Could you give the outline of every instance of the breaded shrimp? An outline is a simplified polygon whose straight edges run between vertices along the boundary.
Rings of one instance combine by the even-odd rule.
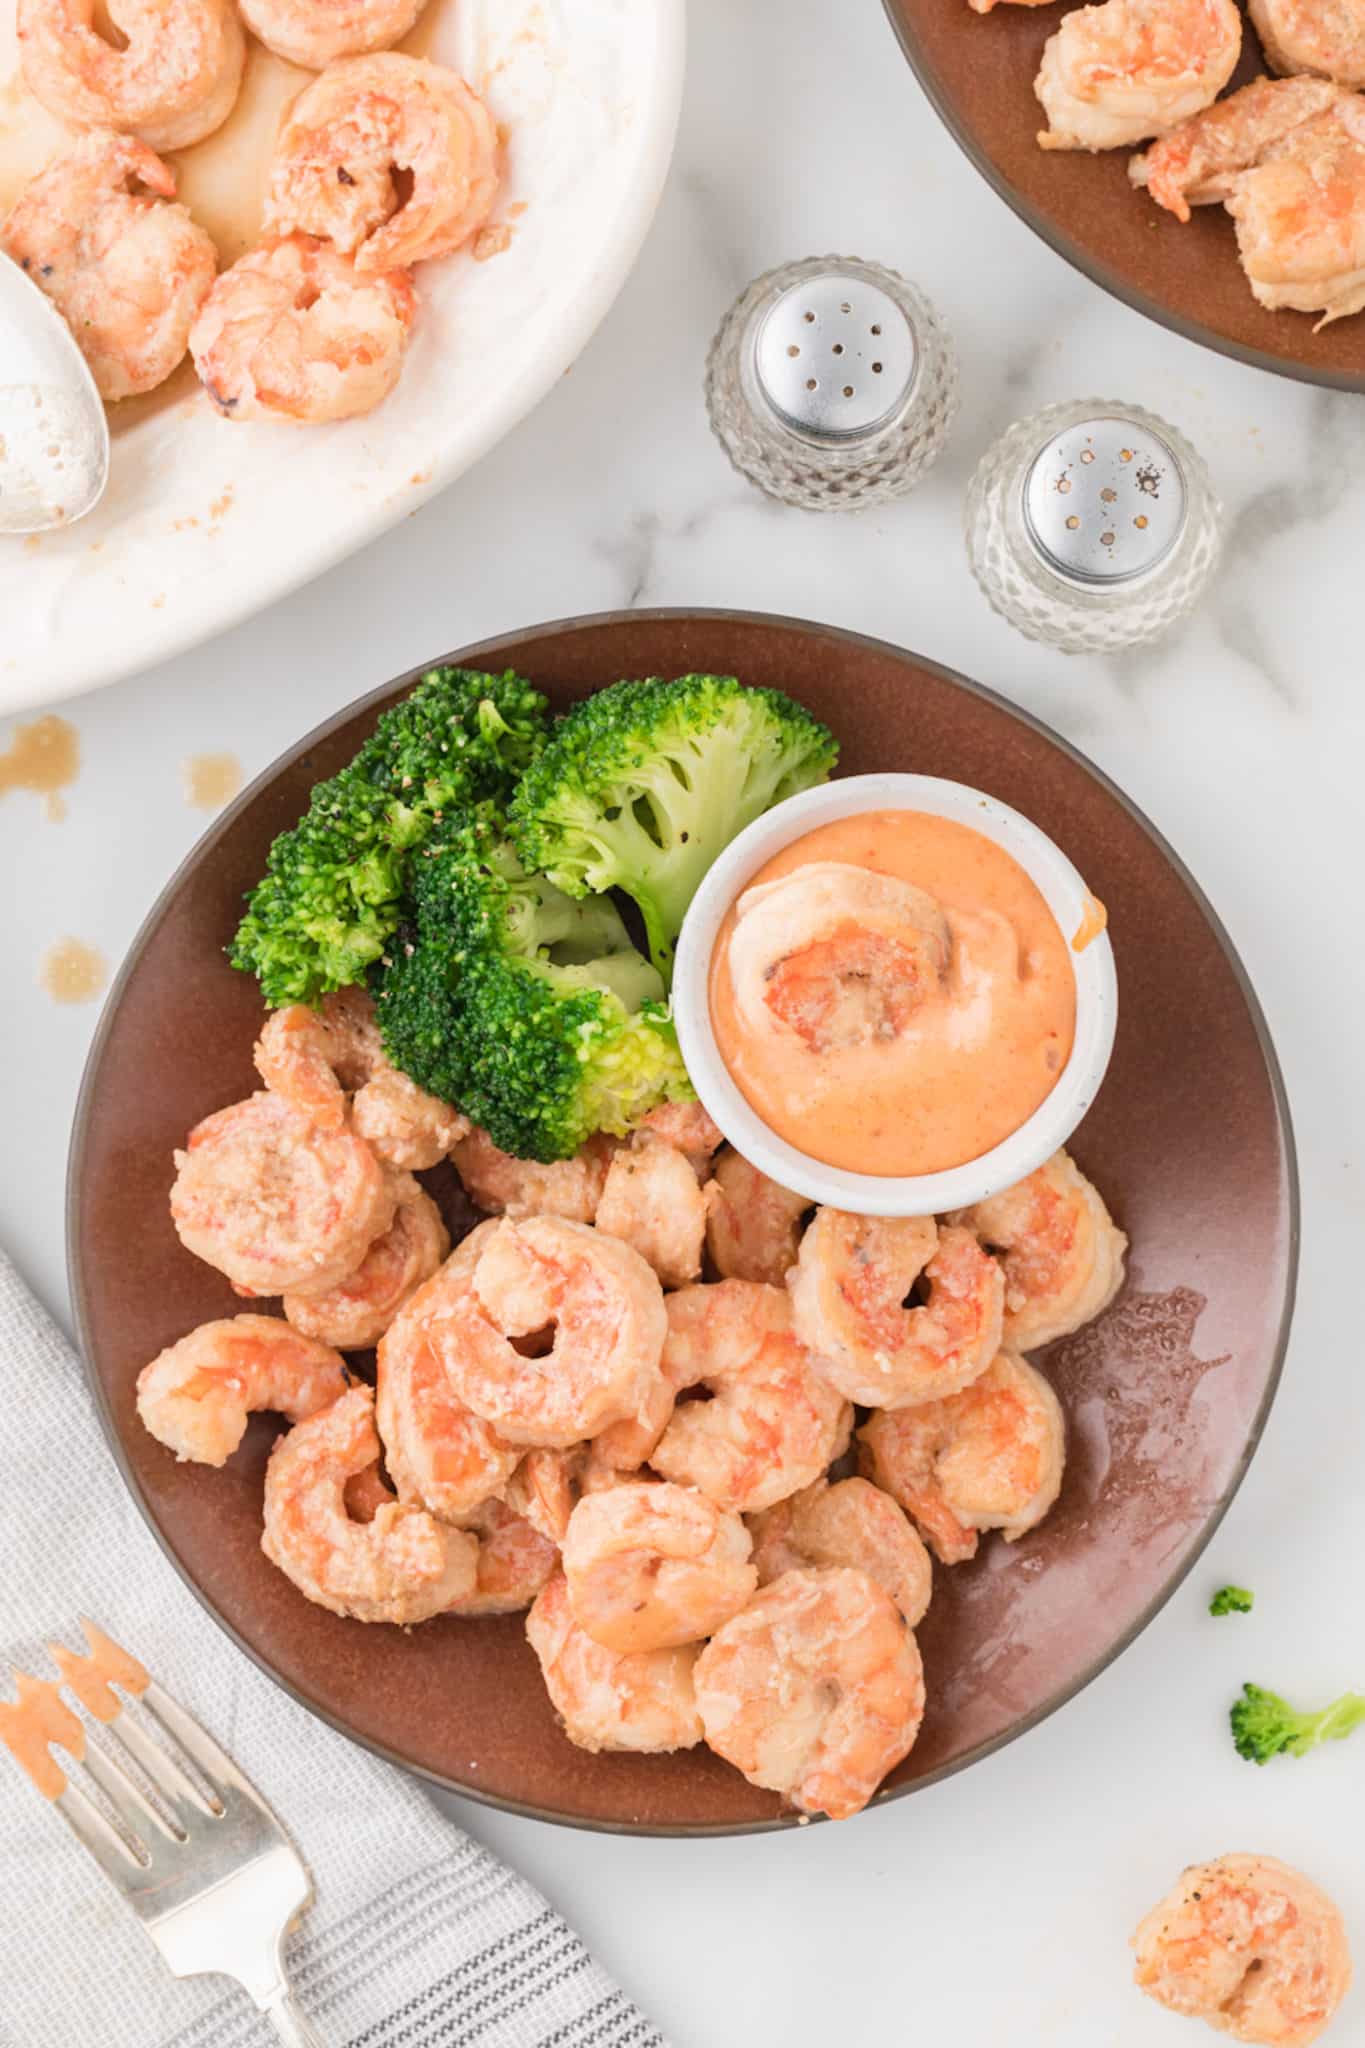
[[[626,1483],[581,1499],[570,1518],[562,1549],[563,1567],[574,1621],[600,1644],[622,1653],[654,1650],[703,1640],[742,1608],[757,1588],[757,1574],[750,1560],[751,1539],[740,1518],[691,1489],[664,1483]]]
[[[700,1275],[706,1220],[706,1205],[694,1171],[683,1153],[646,1131],[615,1151],[609,1166],[596,1218],[597,1229],[632,1246],[652,1268],[665,1288],[680,1287]]]
[[[368,1387],[358,1386],[281,1437],[271,1455],[265,1475],[263,1551],[307,1598],[336,1613],[360,1620],[408,1625],[425,1620],[472,1594],[476,1586],[478,1546],[474,1537],[434,1520],[425,1510],[390,1501],[380,1506],[366,1523],[352,1519],[346,1508],[346,1485],[375,1464],[381,1450],[374,1422],[374,1395]]]
[[[185,1248],[226,1275],[240,1292],[257,1295],[327,1291],[356,1269],[371,1244],[391,1227],[397,1191],[368,1146],[350,1134],[321,1131],[267,1090],[204,1118],[189,1135],[185,1151],[175,1153],[177,1176],[170,1195],[171,1218]]]
[[[360,274],[382,273],[449,253],[469,239],[487,219],[498,185],[496,128],[486,105],[455,72],[422,58],[389,52],[335,62],[301,93],[288,110],[276,142],[266,200],[266,231],[318,236],[352,257]],[[406,179],[406,196],[400,195],[396,173]]]
[[[660,1475],[680,1485],[696,1487],[721,1506],[742,1513],[758,1511],[814,1482],[848,1446],[852,1409],[824,1380],[794,1332],[790,1302],[783,1291],[747,1281],[730,1280],[686,1288],[666,1298],[668,1333],[663,1362],[664,1375],[675,1389],[703,1387],[712,1398],[678,1404],[649,1461]]]
[[[539,1215],[554,1215],[571,1222],[590,1224],[595,1220],[615,1146],[609,1138],[593,1137],[571,1158],[547,1164],[520,1160],[498,1149],[486,1132],[476,1126],[452,1146],[451,1157],[469,1199],[481,1210],[518,1219]]]
[[[356,1270],[324,1294],[285,1295],[282,1304],[286,1317],[298,1331],[344,1350],[364,1349],[376,1343],[414,1292],[438,1270],[449,1250],[449,1236],[436,1204],[410,1174],[395,1175],[397,1207],[391,1228],[371,1245]]]
[[[1102,150],[1126,146],[1165,132],[1212,104],[1234,71],[1241,50],[1242,16],[1234,0],[1108,0],[1069,11],[1046,45],[1034,88],[1050,124],[1037,138],[1044,149]]]
[[[862,1470],[906,1509],[943,1564],[961,1562],[975,1555],[978,1530],[999,1529],[1012,1542],[1043,1519],[1057,1498],[1064,1469],[1065,1431],[1062,1411],[1049,1384],[1023,1357],[1002,1349],[985,1373],[962,1392],[921,1406],[874,1413],[858,1432]]]
[[[435,1276],[413,1295],[380,1341],[378,1349],[376,1415],[390,1473],[401,1500],[423,1506],[444,1521],[461,1524],[509,1482],[523,1453],[470,1411],[458,1397],[433,1334],[445,1312],[468,1291],[482,1245],[497,1226],[490,1221],[465,1238]]]
[[[1023,1181],[954,1218],[1000,1257],[1005,1283],[1003,1338],[1013,1348],[1030,1352],[1072,1332],[1104,1312],[1122,1287],[1127,1239],[1114,1225],[1101,1197],[1063,1149]]]
[[[82,136],[29,181],[0,227],[0,244],[45,292],[70,326],[103,398],[111,401],[150,390],[165,381],[185,355],[190,330],[218,270],[214,243],[175,199],[175,175],[143,142],[102,130]]]
[[[722,1278],[734,1278],[782,1286],[798,1255],[804,1220],[815,1206],[809,1200],[769,1179],[728,1145],[715,1160],[711,1179],[706,1188],[707,1243],[714,1265]]]
[[[253,1052],[264,1083],[325,1129],[352,1127],[388,1165],[415,1172],[434,1166],[471,1127],[457,1109],[422,1090],[391,1064],[385,1055],[371,997],[362,987],[352,987],[326,995],[319,1011],[297,1004],[271,1013]]]
[[[1170,1893],[1146,1916],[1131,1940],[1137,1956],[1134,1980],[1143,1991],[1175,2012],[1199,2018],[1242,2042],[1265,2044],[1265,2048],[1308,2048],[1325,2030],[1351,1983],[1352,1965],[1345,1927],[1335,1903],[1305,1876],[1270,1856],[1240,1853],[1188,1868]]]
[[[914,1637],[890,1596],[860,1570],[789,1571],[763,1590],[713,1637],[698,1659],[695,1674],[696,1696],[707,1744],[754,1783],[781,1793],[801,1811],[846,1819],[866,1805],[887,1773],[911,1750],[925,1707],[922,1665]]]
[[[250,1411],[274,1411],[296,1423],[338,1400],[348,1387],[344,1362],[334,1349],[297,1333],[282,1319],[244,1313],[236,1317],[205,1323],[166,1349],[140,1372],[137,1385],[137,1412],[148,1431],[181,1459],[221,1467],[242,1442]]]
[[[539,1661],[550,1698],[570,1742],[588,1751],[668,1752],[697,1745],[703,1735],[693,1689],[693,1671],[698,1653],[695,1645],[619,1655],[601,1645],[574,1622],[564,1575],[557,1572],[537,1597],[526,1623],[526,1634]]]
[[[351,260],[322,241],[298,234],[264,240],[218,277],[191,330],[188,344],[200,379],[217,409],[233,421],[264,417],[303,425],[346,419],[372,412],[397,382],[417,307],[408,271],[398,268],[361,275]]]
[[[1129,178],[1135,185],[1145,186],[1155,201],[1187,223],[1192,206],[1223,202],[1232,194],[1239,176],[1303,123],[1325,111],[1343,96],[1343,89],[1323,78],[1259,78],[1168,132],[1129,163]]]
[[[388,49],[409,33],[421,12],[426,0],[241,0],[241,11],[246,24],[266,47],[289,63],[318,72],[339,59]]]
[[[1365,308],[1365,100],[1351,92],[1315,118],[1299,125],[1235,182],[1225,204],[1236,225],[1239,256],[1254,297],[1265,308],[1321,313],[1317,328]]]
[[[1270,69],[1278,74],[1311,74],[1357,90],[1365,85],[1365,11],[1358,0],[1248,0],[1248,10]]]
[[[565,1449],[535,1448],[524,1453],[500,1494],[504,1503],[558,1548],[562,1543],[579,1494],[580,1478],[588,1447],[581,1445]]]
[[[556,1571],[559,1550],[543,1533],[501,1501],[491,1499],[472,1515],[464,1526],[478,1538],[476,1583],[472,1593],[460,1595],[446,1611],[470,1618],[519,1612],[528,1609]]]
[[[831,1485],[824,1479],[749,1519],[759,1583],[767,1585],[791,1569],[845,1567],[861,1570],[891,1595],[911,1628],[917,1626],[929,1606],[932,1589],[932,1566],[927,1550],[897,1502],[869,1480],[853,1477]]]
[[[704,1180],[711,1157],[723,1141],[723,1133],[699,1101],[669,1101],[657,1106],[642,1118],[639,1128],[649,1131],[686,1156],[700,1180]]]
[[[96,26],[96,0],[18,0],[17,27],[23,76],[30,89],[48,110],[70,126],[111,129],[135,135],[157,152],[183,149],[213,133],[226,119],[237,99],[245,60],[245,39],[233,0],[109,0],[107,11],[114,36]]]
[[[822,1377],[846,1398],[866,1406],[894,1408],[938,1398],[971,1383],[989,1364],[1000,1344],[1005,1283],[1000,1269],[965,1228],[938,1228],[930,1218],[879,1219],[822,1207],[805,1233],[789,1283],[796,1328]],[[922,1273],[929,1293],[923,1304],[906,1308],[904,1303]]]
[[[657,1390],[666,1323],[662,1290],[650,1266],[630,1247],[587,1226],[543,1215],[516,1222],[504,1217],[482,1243],[469,1290],[447,1307],[432,1332],[459,1398],[511,1443],[567,1449],[616,1421],[643,1416]],[[540,1349],[541,1333],[549,1334],[548,1348]]]

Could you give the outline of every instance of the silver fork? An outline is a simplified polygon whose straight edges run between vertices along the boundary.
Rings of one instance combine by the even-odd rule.
[[[161,1812],[111,1751],[86,1743],[83,1765],[128,1836],[112,1826],[95,1801],[69,1779],[54,1803],[75,1835],[134,1909],[174,1976],[219,1972],[238,1980],[289,2048],[324,2048],[320,2038],[290,1994],[282,1958],[284,1936],[313,1894],[307,1868],[273,1812],[223,1750],[154,1679],[136,1697],[203,1778],[201,1788],[162,1743],[152,1739],[123,1708],[104,1726],[145,1775],[166,1810]]]

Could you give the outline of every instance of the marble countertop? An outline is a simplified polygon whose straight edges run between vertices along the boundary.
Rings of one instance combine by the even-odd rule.
[[[461,1806],[457,1818],[542,1884],[679,2048],[911,2037],[1143,2048],[1195,2037],[1128,1986],[1127,1932],[1186,1862],[1234,1848],[1263,1849],[1302,1865],[1337,1895],[1365,1953],[1365,1887],[1358,1830],[1365,1740],[1256,1772],[1230,1750],[1225,1703],[1247,1676],[1321,1702],[1365,1676],[1359,1600],[1342,1595],[1365,1540],[1365,1404],[1358,1385],[1365,1080],[1358,1047],[1365,955],[1348,892],[1361,860],[1359,774],[1365,715],[1348,597],[1365,537],[1365,402],[1266,377],[1186,343],[1109,300],[1036,241],[971,170],[923,100],[875,0],[693,0],[689,86],[673,177],[636,273],[597,338],[546,404],[472,474],[360,556],[212,645],[64,710],[78,729],[83,761],[60,823],[23,791],[0,798],[3,1127],[0,1237],[50,1305],[66,1314],[61,1201],[67,1133],[97,1006],[57,1007],[38,984],[43,952],[68,933],[117,962],[158,890],[207,822],[184,798],[181,765],[194,754],[232,752],[250,778],[301,731],[386,677],[457,645],[543,618],[632,606],[699,603],[803,614],[890,638],[970,673],[1051,723],[1123,785],[1179,850],[1225,920],[1261,996],[1286,1072],[1301,1154],[1305,1234],[1299,1305],[1283,1388],[1251,1475],[1195,1577],[1126,1655],[1047,1725],[963,1775],[851,1824],[746,1840],[675,1843],[599,1838]],[[1013,419],[1049,401],[1085,395],[1137,400],[1178,423],[1205,455],[1230,514],[1226,564],[1193,621],[1155,649],[1112,659],[1062,657],[1023,641],[989,611],[965,568],[959,521],[965,482],[986,444]],[[881,512],[828,518],[778,509],[736,478],[708,434],[700,395],[703,352],[721,313],[753,274],[787,258],[834,249],[899,267],[936,300],[961,349],[964,404],[946,457],[916,494]],[[1201,1602],[1226,1577],[1256,1587],[1254,1616],[1211,1624]],[[1365,2042],[1364,1990],[1346,2006],[1332,2041]]]

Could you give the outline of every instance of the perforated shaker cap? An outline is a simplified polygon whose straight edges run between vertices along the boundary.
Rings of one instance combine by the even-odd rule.
[[[914,329],[902,308],[879,285],[835,269],[826,275],[805,279],[784,290],[765,313],[754,339],[754,371],[758,392],[782,422],[812,440],[845,443],[872,436],[894,418],[904,404],[915,378],[918,350]]]
[[[1021,487],[1024,528],[1047,567],[1065,580],[1089,588],[1112,586],[1148,574],[1172,553],[1183,531],[1187,510],[1186,480],[1173,448],[1150,427],[1114,414],[1086,419],[1063,430],[1040,449],[1027,470]]]

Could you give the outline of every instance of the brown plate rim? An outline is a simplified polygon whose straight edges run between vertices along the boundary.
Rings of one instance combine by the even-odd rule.
[[[1311,365],[1262,351],[1222,335],[1198,321],[1189,320],[1127,282],[1056,225],[1019,192],[979,145],[972,131],[959,120],[940,87],[935,69],[919,48],[911,25],[898,10],[897,0],[882,0],[884,12],[911,70],[940,121],[973,166],[1018,218],[1070,265],[1112,297],[1184,339],[1270,374],[1319,387],[1365,394],[1365,374]]]
[[[286,762],[305,752],[372,704],[379,704],[436,664],[484,665],[539,638],[648,621],[685,626],[700,619],[809,635],[909,662],[1010,716],[1055,746],[1103,789],[1147,835],[1187,889],[1227,961],[1249,1013],[1270,1084],[1285,1170],[1289,1221],[1285,1292],[1266,1386],[1232,1477],[1213,1506],[1197,1542],[1131,1626],[1094,1662],[1013,1726],[932,1772],[874,1798],[869,1813],[939,1782],[1018,1739],[1073,1699],[1130,1647],[1177,1591],[1207,1548],[1249,1469],[1280,1384],[1297,1290],[1301,1218],[1300,1183],[1292,1120],[1281,1068],[1261,1005],[1235,946],[1197,881],[1147,815],[1093,762],[1043,721],[997,692],[936,661],[879,638],[796,616],[723,608],[659,607],[571,616],[502,634],[431,659],[342,707],[274,759],[234,800],[181,861],[141,922],[112,987],[86,1059],[73,1124],[66,1183],[67,1268],[81,1366],[113,1459],[155,1541],[202,1608],[264,1675],[339,1733],[448,1794],[522,1817],[596,1833],[667,1838],[701,1838],[768,1833],[809,1823],[795,1813],[757,1822],[661,1825],[590,1819],[480,1791],[415,1763],[378,1741],[359,1734],[302,1687],[288,1682],[218,1612],[175,1555],[151,1511],[119,1438],[100,1378],[88,1361],[92,1350],[77,1197],[94,1109],[94,1079],[124,990],[142,950],[189,874],[205,858],[239,813],[269,786]]]

